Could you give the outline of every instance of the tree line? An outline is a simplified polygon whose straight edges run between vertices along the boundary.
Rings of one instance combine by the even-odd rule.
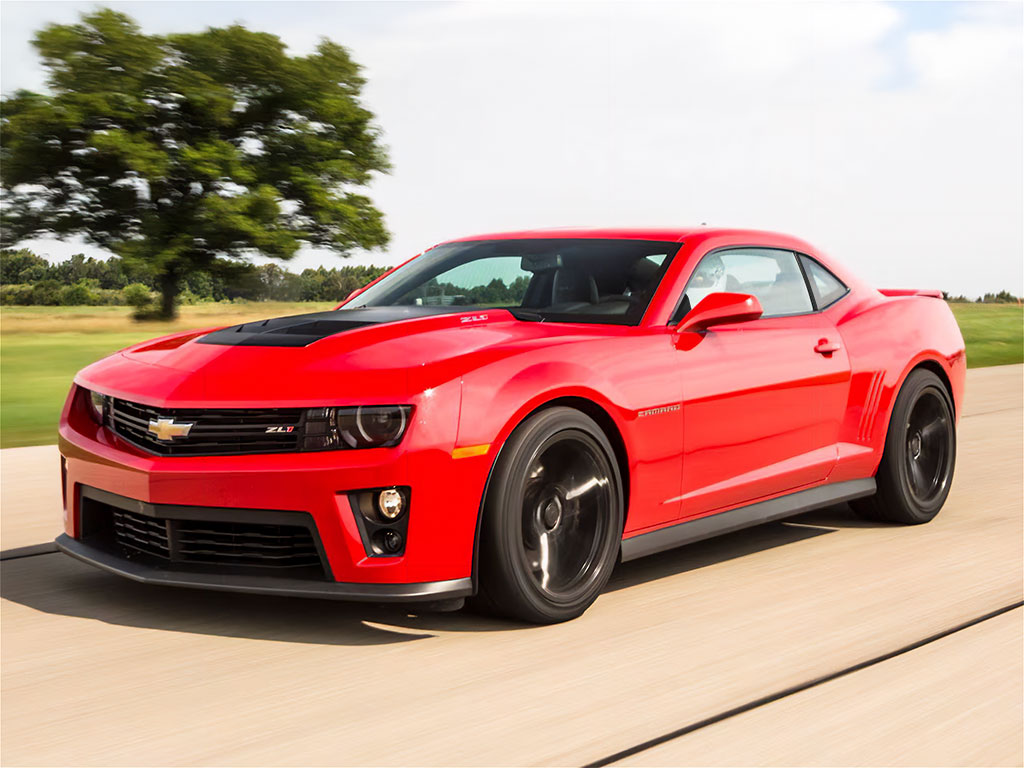
[[[53,264],[27,249],[0,251],[0,305],[129,305],[136,308],[136,315],[142,317],[158,315],[159,275],[144,264],[133,264],[115,256],[105,260],[77,254],[62,262]],[[297,274],[271,263],[258,266],[239,264],[229,271],[219,270],[215,273],[193,270],[183,276],[179,302],[189,304],[210,301],[340,301],[355,289],[362,287],[385,272],[385,267],[353,265],[331,268],[306,269]]]
[[[943,291],[943,298],[947,301],[953,303],[1002,303],[1017,304],[1021,303],[1021,298],[1014,295],[1008,291],[1004,290],[997,293],[986,293],[982,296],[976,299],[971,299],[963,295],[952,295]]]

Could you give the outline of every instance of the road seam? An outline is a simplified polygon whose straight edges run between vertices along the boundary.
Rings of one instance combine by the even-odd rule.
[[[1009,412],[1010,411],[1018,411],[1022,409],[1019,407],[1012,407],[1008,408],[1005,408],[966,414],[961,415],[961,420],[963,420],[980,416],[987,415]]]
[[[4,550],[0,551],[0,561],[12,560],[59,552],[54,542],[47,542],[41,544],[31,545]]]
[[[586,764],[582,768],[602,768],[688,734],[774,702],[887,661],[1024,606],[1024,599],[977,617],[907,645],[848,667],[762,697],[715,715],[709,717]]]

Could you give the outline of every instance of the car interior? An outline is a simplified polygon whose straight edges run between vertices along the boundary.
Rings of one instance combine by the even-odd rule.
[[[660,276],[661,264],[648,256],[639,255],[629,260],[572,265],[558,253],[542,264],[525,256],[523,260],[523,269],[533,273],[521,304],[526,309],[543,309],[555,314],[627,315],[631,307],[645,308]]]

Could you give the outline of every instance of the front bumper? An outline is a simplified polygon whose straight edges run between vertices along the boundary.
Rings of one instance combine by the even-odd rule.
[[[56,539],[56,546],[65,553],[79,560],[107,571],[142,583],[223,591],[296,597],[337,599],[351,601],[391,602],[434,601],[468,597],[473,593],[472,579],[468,577],[440,581],[403,584],[367,584],[330,582],[294,578],[203,573],[199,574],[169,571],[141,564],[116,556],[63,534]]]
[[[472,592],[473,557],[477,520],[492,457],[488,455],[453,458],[453,414],[443,411],[418,421],[400,446],[367,450],[235,456],[155,456],[141,451],[73,410],[70,397],[61,421],[59,447],[62,458],[65,503],[64,536],[57,542],[65,552],[109,571],[141,581],[203,588],[363,600],[435,600],[467,595]],[[323,580],[290,576],[183,572],[178,567],[134,561],[82,537],[82,501],[91,490],[131,500],[131,506],[228,508],[241,511],[287,510],[307,517],[319,544],[326,572]],[[368,551],[349,494],[359,490],[395,486],[412,488],[405,548],[399,556],[382,556]],[[425,407],[417,411],[424,418],[431,410]]]

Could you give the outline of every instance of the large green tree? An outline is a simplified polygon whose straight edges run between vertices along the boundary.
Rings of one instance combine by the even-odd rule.
[[[3,239],[7,245],[38,234],[62,237],[76,234],[123,257],[129,264],[148,265],[161,291],[160,315],[172,318],[183,279],[193,270],[224,274],[256,254],[282,259],[290,259],[304,242],[346,254],[353,249],[385,245],[388,237],[381,214],[360,190],[375,172],[386,172],[389,164],[371,114],[359,101],[364,78],[344,47],[324,39],[310,56],[289,56],[279,37],[234,26],[189,34],[147,35],[126,15],[105,9],[82,17],[80,24],[47,26],[33,40],[49,73],[47,94],[18,91],[0,105],[0,173],[3,189]]]

